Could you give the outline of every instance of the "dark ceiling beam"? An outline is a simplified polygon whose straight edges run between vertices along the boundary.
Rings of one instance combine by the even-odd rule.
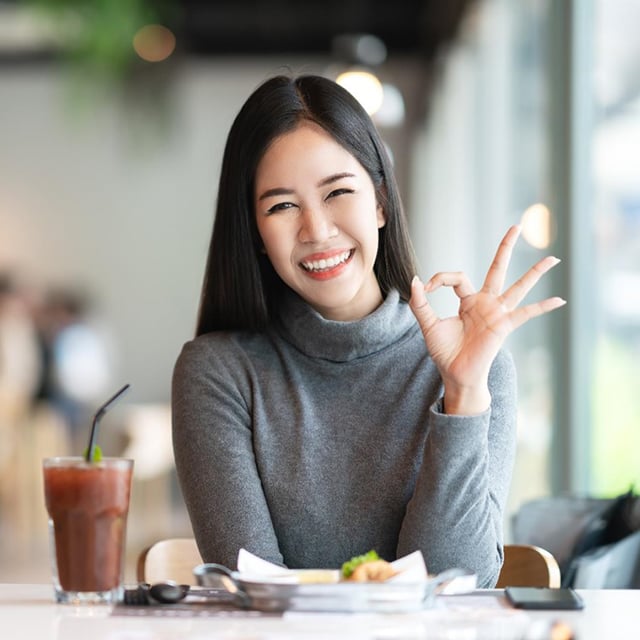
[[[340,33],[370,33],[382,39],[391,55],[399,54],[432,57],[439,47],[454,36],[466,7],[474,0],[237,0],[181,0],[177,27],[184,50],[201,55],[309,53],[330,54],[332,38]]]
[[[410,57],[430,64],[440,49],[454,38],[466,10],[475,0],[163,0],[153,4],[159,15],[157,19],[174,30],[177,37],[177,52],[203,56],[317,55],[332,56],[332,40],[339,34],[369,33],[381,39],[387,48],[389,58],[400,56]],[[53,59],[57,52],[49,45],[34,45],[32,49],[11,50],[6,47],[0,49],[0,62],[38,61]],[[27,4],[27,0],[1,0],[8,8]]]

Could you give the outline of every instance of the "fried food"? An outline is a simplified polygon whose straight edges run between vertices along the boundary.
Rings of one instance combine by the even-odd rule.
[[[397,573],[389,562],[382,560],[370,560],[362,563],[355,567],[349,578],[346,580],[357,582],[381,582],[393,577]]]
[[[364,582],[382,582],[396,575],[397,572],[390,563],[380,558],[375,549],[368,552],[354,557],[342,564],[341,573],[343,581]]]
[[[341,574],[343,578],[348,579],[351,575],[356,567],[362,563],[381,559],[375,550],[371,550],[364,554],[352,557],[351,559],[343,563],[341,569]]]

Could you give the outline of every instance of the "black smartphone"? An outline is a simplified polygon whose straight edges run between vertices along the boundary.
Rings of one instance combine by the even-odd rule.
[[[523,609],[552,610],[571,610],[582,609],[584,606],[583,599],[571,588],[522,587],[505,587],[505,594],[510,603],[515,607]]]

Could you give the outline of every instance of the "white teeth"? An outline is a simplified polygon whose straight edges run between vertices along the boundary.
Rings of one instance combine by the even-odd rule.
[[[339,254],[327,259],[323,259],[316,261],[301,262],[302,266],[308,271],[320,271],[332,268],[346,261],[351,256],[351,251],[346,251],[341,254]]]

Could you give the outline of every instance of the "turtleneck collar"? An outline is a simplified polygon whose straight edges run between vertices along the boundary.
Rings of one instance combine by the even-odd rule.
[[[309,356],[339,362],[345,362],[367,356],[383,349],[396,342],[410,331],[418,331],[418,326],[408,304],[400,300],[399,293],[392,289],[379,307],[366,317],[355,321],[341,321],[327,320],[293,292],[286,296],[281,307],[278,329],[283,338],[299,350]]]

